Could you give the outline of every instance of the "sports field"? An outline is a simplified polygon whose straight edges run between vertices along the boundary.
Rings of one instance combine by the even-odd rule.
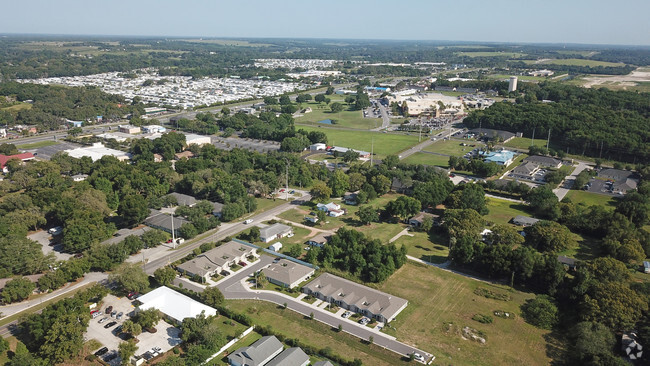
[[[378,288],[383,291],[407,299],[409,304],[390,325],[396,329],[388,329],[387,333],[397,336],[399,340],[436,354],[436,365],[547,365],[551,363],[547,351],[547,342],[545,337],[549,332],[538,329],[524,322],[520,315],[519,305],[534,295],[509,289],[508,287],[481,282],[456,274],[433,267],[408,262]],[[462,337],[462,329],[467,326],[483,333],[486,339],[485,345]],[[480,287],[501,294],[506,294],[511,297],[511,301],[502,301],[483,297],[475,294],[474,290]],[[492,315],[495,321],[490,324],[483,324],[471,319],[476,314]],[[499,318],[492,314],[496,309],[516,315],[514,319]]]
[[[360,131],[321,127],[301,126],[296,126],[297,129],[303,129],[307,131],[318,131],[326,133],[329,145],[345,147],[370,152],[374,141],[374,149],[375,157],[381,158],[393,154],[398,155],[398,153],[411,147],[418,143],[418,137],[409,135],[388,133],[384,133],[369,131]]]
[[[439,166],[447,169],[448,165],[449,157],[447,156],[418,152],[413,154],[402,160],[402,162],[413,164],[418,164],[434,166]]]
[[[455,140],[444,140],[442,141],[437,141],[431,144],[424,148],[425,151],[435,152],[437,153],[454,156],[462,156],[476,148],[484,147],[484,144],[476,141],[469,141],[463,142]],[[463,144],[467,145],[469,146],[463,146]]]

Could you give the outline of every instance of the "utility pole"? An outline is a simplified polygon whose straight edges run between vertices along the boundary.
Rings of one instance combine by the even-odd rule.
[[[534,146],[534,142],[535,130],[536,129],[535,126],[532,134],[531,142],[531,146]]]
[[[286,162],[286,166],[285,183],[285,201],[288,201],[288,177],[289,161],[287,158],[284,158]]]
[[[551,129],[549,128],[547,141],[547,145],[546,148],[548,152],[550,141],[550,137]]]
[[[371,148],[370,163],[370,167],[374,166],[373,165],[373,161],[374,145],[374,135],[371,139]]]
[[[173,218],[174,217],[174,213],[172,211],[171,216],[171,225],[172,237],[173,249],[176,249],[176,243],[175,234]]]

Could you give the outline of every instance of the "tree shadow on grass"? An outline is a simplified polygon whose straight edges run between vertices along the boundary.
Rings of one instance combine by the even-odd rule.
[[[559,366],[568,364],[565,362],[568,358],[567,345],[565,336],[559,330],[555,330],[550,333],[548,333],[543,336],[546,342],[546,355],[552,360],[549,365]]]

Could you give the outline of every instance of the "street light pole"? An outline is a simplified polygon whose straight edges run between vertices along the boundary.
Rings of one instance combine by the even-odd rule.
[[[288,159],[286,158],[284,158],[286,162],[286,166],[285,183],[285,201],[288,201],[288,179],[288,172],[289,166],[290,164]]]

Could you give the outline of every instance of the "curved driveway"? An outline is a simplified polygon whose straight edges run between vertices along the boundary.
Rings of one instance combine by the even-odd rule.
[[[345,319],[326,310],[315,307],[293,297],[277,292],[250,289],[243,284],[247,277],[253,273],[272,263],[273,258],[262,254],[259,261],[233,274],[216,285],[227,299],[261,300],[271,302],[280,305],[286,304],[289,309],[297,312],[305,316],[309,316],[312,312],[314,315],[314,319],[326,324],[337,329],[340,323],[342,330],[363,340],[368,340],[371,335],[373,338],[373,343],[398,354],[405,357],[414,352],[421,353],[428,361],[433,355],[398,341],[392,337]]]

